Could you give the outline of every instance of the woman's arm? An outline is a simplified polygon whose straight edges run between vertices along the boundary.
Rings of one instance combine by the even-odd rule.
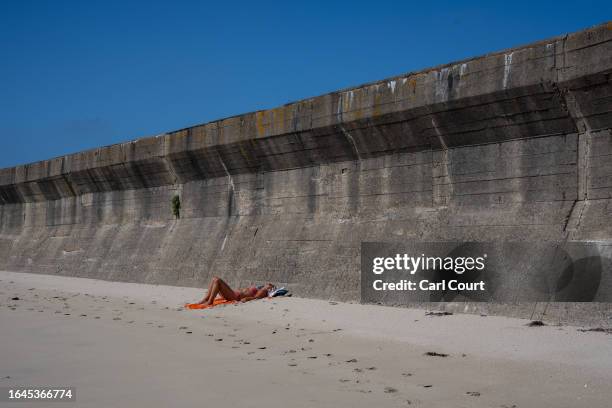
[[[261,289],[252,297],[242,297],[240,301],[244,303],[250,301],[267,297],[268,293],[269,292],[265,289]]]

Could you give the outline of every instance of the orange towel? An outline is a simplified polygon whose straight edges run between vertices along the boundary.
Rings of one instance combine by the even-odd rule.
[[[185,308],[190,309],[206,309],[211,308],[218,305],[225,304],[232,304],[237,302],[235,301],[230,301],[220,298],[216,298],[213,303],[213,305],[199,304],[187,304],[186,303]]]

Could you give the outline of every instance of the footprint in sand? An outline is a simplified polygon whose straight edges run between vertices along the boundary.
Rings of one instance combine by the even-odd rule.
[[[398,390],[392,387],[385,387],[384,390],[385,393],[396,393]]]
[[[467,394],[467,395],[475,397],[479,397],[481,395],[480,392],[474,392],[470,391],[465,393]]]
[[[448,354],[443,353],[433,352],[429,351],[430,352],[426,352],[424,355],[428,356],[437,357],[448,357]]]
[[[358,361],[358,360],[354,358],[346,361],[344,362],[348,363],[357,363]]]

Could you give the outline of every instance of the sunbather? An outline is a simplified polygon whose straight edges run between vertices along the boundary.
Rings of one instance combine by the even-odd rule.
[[[255,286],[234,290],[225,282],[220,277],[213,277],[209,286],[207,294],[198,304],[203,304],[212,305],[217,295],[219,295],[226,300],[233,301],[247,302],[253,300],[267,297],[269,292],[274,290],[275,286],[271,283],[265,285],[260,287]]]

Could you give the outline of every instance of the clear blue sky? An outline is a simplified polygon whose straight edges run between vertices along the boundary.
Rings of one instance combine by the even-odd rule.
[[[0,168],[165,132],[241,113],[271,107],[342,88],[575,31],[612,19],[612,1],[422,1],[363,1],[235,2],[79,1],[1,1],[0,6]]]

